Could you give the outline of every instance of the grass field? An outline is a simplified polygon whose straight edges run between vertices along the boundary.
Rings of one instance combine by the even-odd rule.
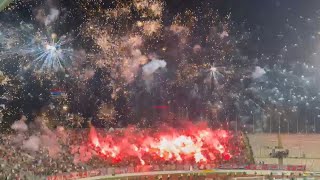
[[[314,171],[320,171],[320,135],[314,134],[282,134],[281,137],[283,145],[285,149],[289,149],[289,158],[284,159],[284,164],[297,165],[307,165],[307,170]],[[256,163],[263,160],[265,164],[272,164],[277,163],[277,159],[269,158],[269,153],[271,152],[272,148],[278,145],[278,141],[277,134],[248,134],[249,139],[250,143]]]

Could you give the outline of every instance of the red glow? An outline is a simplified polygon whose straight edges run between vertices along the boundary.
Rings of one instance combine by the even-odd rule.
[[[203,163],[212,162],[218,158],[216,157],[222,158],[225,160],[230,160],[232,156],[228,153],[227,146],[230,137],[227,131],[223,130],[212,130],[203,124],[193,125],[195,124],[187,123],[181,128],[177,129],[169,127],[161,127],[159,131],[144,130],[132,128],[124,129],[103,135],[99,134],[94,127],[91,127],[90,134],[90,143],[95,151],[102,157],[109,161],[116,162],[127,162],[133,160],[143,165],[157,161],[184,162],[190,162]]]
[[[154,109],[168,109],[168,106],[162,105],[163,106],[159,105],[161,106],[153,106]]]
[[[223,159],[227,161],[231,159],[231,155],[229,153],[225,153],[224,155],[223,153]]]

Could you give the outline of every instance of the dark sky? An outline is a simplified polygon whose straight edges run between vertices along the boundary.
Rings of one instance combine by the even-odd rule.
[[[320,9],[320,0],[308,0],[308,2],[301,0],[166,0],[165,16],[170,19],[179,12],[183,12],[187,9],[191,9],[197,14],[201,14],[202,8],[216,9],[223,16],[231,13],[231,19],[234,23],[234,29],[247,29],[251,34],[249,43],[256,48],[257,52],[271,56],[278,56],[286,45],[290,52],[286,60],[297,62],[306,57],[317,48],[318,41],[313,40],[311,37],[318,34],[320,27],[319,21]],[[56,0],[59,8],[68,14],[64,22],[58,22],[57,27],[59,31],[63,34],[79,28],[84,19],[83,16],[85,12],[77,6],[77,1],[88,1],[86,0]],[[22,20],[32,23],[37,26],[33,18],[37,7],[45,3],[46,0],[19,0],[26,3],[17,8],[13,12],[0,13],[0,21],[6,20],[9,23],[15,23],[12,19],[16,20],[16,25]],[[111,3],[104,6],[108,7],[113,1],[104,0]],[[197,18],[201,20],[201,15]],[[11,13],[15,16],[9,16]],[[7,17],[15,17],[11,19]],[[273,63],[278,61],[273,61]]]
[[[296,49],[290,49],[295,53],[291,53],[289,58],[295,61],[305,58],[306,54],[310,54],[315,50],[317,42],[314,42],[311,38],[312,35],[316,34],[319,30],[320,1],[314,0],[307,1],[299,0],[264,0],[260,1],[252,0],[218,0],[216,4],[221,12],[231,12],[232,20],[238,23],[245,22],[246,27],[252,29],[252,35],[261,40],[254,45],[259,46],[260,52],[267,54],[279,54],[284,46],[288,46],[288,49],[295,44],[298,44],[300,48]]]
[[[302,0],[214,0],[166,0],[166,6],[165,15],[170,19],[178,12],[184,12],[187,8],[197,12],[204,8],[217,9],[221,15],[231,14],[231,18],[235,25],[245,25],[244,29],[248,29],[251,33],[251,44],[256,48],[258,52],[272,56],[279,55],[285,46],[295,53],[290,53],[290,59],[296,61],[304,58],[316,50],[317,46],[317,42],[313,42],[311,36],[318,33],[320,25],[319,21],[320,13],[320,0],[308,0],[307,2]],[[73,29],[77,29],[83,21],[83,10],[76,7],[76,2],[88,0],[55,0],[56,4],[70,13],[66,21],[59,26],[59,30],[64,33],[69,32]],[[16,14],[22,19],[28,20],[34,12],[36,8],[40,4],[44,4],[45,0],[20,0],[24,5],[16,10]],[[106,1],[105,7],[112,7],[113,1]],[[12,22],[9,18],[0,14],[0,19],[4,19]],[[298,49],[290,47],[296,44],[300,45]],[[241,29],[237,27],[235,29]]]
[[[165,14],[170,20],[177,12],[183,12],[188,9],[198,12],[205,8],[217,9],[222,16],[230,13],[232,21],[235,22],[235,26],[238,25],[235,29],[248,29],[251,33],[251,43],[260,54],[266,54],[270,56],[278,56],[286,45],[292,52],[288,58],[294,61],[305,58],[310,54],[315,51],[317,47],[317,42],[312,41],[311,36],[318,33],[320,25],[319,21],[320,13],[320,0],[308,0],[307,2],[302,0],[214,0],[166,0],[166,7]],[[66,21],[58,27],[62,34],[78,28],[83,21],[82,17],[84,13],[82,9],[77,8],[76,2],[88,0],[55,0],[56,4],[59,4],[60,8],[65,10],[70,13]],[[47,2],[44,0],[19,0],[27,3],[22,3],[21,7],[17,9],[15,13],[19,15],[18,22],[22,19],[28,21],[35,11],[36,7]],[[0,20],[12,21],[8,16],[4,16],[0,13]],[[112,7],[113,1],[106,1],[105,7]],[[297,50],[297,47],[292,48],[296,44],[300,45]],[[240,25],[246,26],[240,28]]]

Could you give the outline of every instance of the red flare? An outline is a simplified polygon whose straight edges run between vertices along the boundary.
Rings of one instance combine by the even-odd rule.
[[[160,131],[154,132],[150,130],[145,130],[130,128],[115,131],[111,133],[107,133],[103,136],[97,133],[96,129],[92,126],[90,126],[90,136],[89,141],[93,150],[97,152],[102,157],[109,161],[115,162],[126,162],[133,161],[143,165],[161,161],[182,162],[193,162],[197,163],[208,162],[212,162],[218,159],[230,160],[233,156],[228,152],[227,147],[230,137],[227,131],[223,130],[212,130],[201,124],[195,125],[190,123],[186,123],[185,127],[178,129],[167,127],[160,128]]]

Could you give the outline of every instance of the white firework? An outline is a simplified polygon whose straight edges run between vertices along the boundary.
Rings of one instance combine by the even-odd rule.
[[[37,70],[41,72],[51,72],[64,71],[69,64],[70,64],[73,57],[73,49],[65,46],[69,42],[66,40],[66,36],[62,36],[59,40],[56,41],[57,37],[53,33],[52,38],[49,42],[45,39],[43,39],[38,42],[36,41],[31,44],[30,48],[25,49],[24,52],[27,56],[28,55],[35,58],[29,64]]]
[[[205,78],[205,82],[211,84],[213,81],[214,85],[219,85],[219,80],[224,78],[224,75],[219,71],[223,69],[219,68],[221,67],[217,67],[213,64],[212,64],[209,69],[208,71],[208,75],[206,79]]]

